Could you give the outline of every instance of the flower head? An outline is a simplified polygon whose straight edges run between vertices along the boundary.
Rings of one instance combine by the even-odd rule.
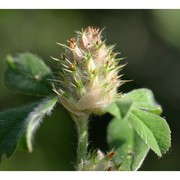
[[[121,171],[124,169],[121,166],[122,163],[118,163],[115,159],[116,153],[117,152],[111,151],[106,154],[105,154],[100,150],[96,150],[98,151],[93,151],[93,152],[88,154],[87,159],[88,160],[83,161],[83,159],[79,165],[78,165],[77,169],[81,171]]]
[[[85,113],[100,113],[102,109],[108,105],[116,99],[118,95],[117,89],[121,84],[118,74],[119,68],[120,70],[122,66],[117,65],[120,59],[116,59],[117,53],[113,53],[114,46],[107,46],[105,42],[102,39],[102,31],[97,28],[89,27],[84,30],[76,32],[76,37],[68,40],[69,45],[58,44],[65,48],[65,53],[60,56],[62,58],[56,59],[59,63],[60,68],[58,74],[53,82],[53,89],[57,94],[60,102],[72,113],[76,115],[82,115]]]

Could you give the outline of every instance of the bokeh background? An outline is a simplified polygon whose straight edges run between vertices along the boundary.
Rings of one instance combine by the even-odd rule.
[[[116,51],[121,52],[121,57],[127,57],[124,62],[128,62],[127,66],[123,69],[123,79],[133,79],[133,82],[127,83],[120,88],[120,91],[127,92],[137,88],[148,88],[152,89],[158,102],[161,104],[164,110],[163,115],[167,120],[172,130],[172,146],[168,153],[159,159],[151,150],[140,170],[180,170],[180,144],[179,140],[180,136],[180,10],[0,10],[0,111],[15,107],[18,107],[39,99],[35,97],[14,93],[5,87],[3,81],[3,72],[5,68],[5,58],[8,53],[14,55],[17,53],[27,51],[33,52],[43,58],[47,64],[54,68],[55,65],[50,56],[59,56],[62,51],[62,49],[56,45],[56,42],[66,43],[66,40],[75,35],[74,31],[89,26],[106,27],[103,34],[106,39],[108,44],[116,44]],[[0,165],[0,170],[73,170],[76,154],[76,135],[73,122],[60,106],[57,106],[52,116],[46,118],[37,133],[33,153],[29,154],[25,152],[16,151],[10,159],[3,157],[2,161]],[[108,115],[101,117],[91,117],[90,130],[90,135],[91,147],[107,151],[107,146],[105,138],[107,125],[110,119]]]

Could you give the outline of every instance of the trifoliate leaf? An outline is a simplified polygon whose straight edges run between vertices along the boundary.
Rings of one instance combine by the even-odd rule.
[[[160,105],[157,104],[154,98],[152,91],[145,89],[138,89],[123,95],[121,99],[117,100],[117,101],[106,108],[106,112],[110,113],[115,117],[108,126],[108,142],[110,149],[114,148],[117,153],[117,161],[122,163],[121,170],[136,170],[140,167],[150,148],[159,156],[167,152],[171,144],[171,139],[170,130],[168,125],[165,120],[156,114],[161,114],[162,110]],[[128,102],[130,103],[115,103],[123,101]],[[122,119],[126,119],[123,122]]]

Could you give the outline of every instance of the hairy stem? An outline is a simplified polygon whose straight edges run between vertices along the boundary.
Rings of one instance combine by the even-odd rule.
[[[77,131],[78,137],[77,156],[77,160],[76,169],[78,170],[82,169],[80,167],[80,165],[83,161],[87,159],[87,155],[88,141],[88,119],[89,115],[84,115],[86,116],[72,116],[72,117],[74,120],[76,124]]]

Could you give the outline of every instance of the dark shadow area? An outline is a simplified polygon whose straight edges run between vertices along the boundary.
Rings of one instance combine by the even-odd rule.
[[[102,151],[107,152],[109,150],[106,138],[107,131],[107,127],[109,123],[112,118],[113,117],[109,114],[104,114],[106,115],[98,116],[93,115],[90,117],[89,124],[89,150],[94,149],[98,149],[98,148]]]

